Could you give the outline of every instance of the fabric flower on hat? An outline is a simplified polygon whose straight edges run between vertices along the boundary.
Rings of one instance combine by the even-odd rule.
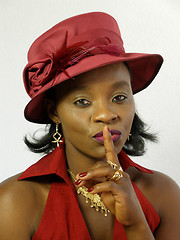
[[[68,67],[72,66],[77,63],[84,58],[90,56],[97,54],[101,54],[106,53],[111,55],[118,56],[122,53],[124,53],[124,49],[123,49],[118,45],[111,44],[111,40],[105,37],[103,38],[94,39],[90,44],[88,41],[84,42],[80,42],[66,48],[66,41],[64,44],[63,48],[59,49],[56,53],[52,53],[50,57],[39,56],[43,59],[39,59],[33,63],[29,63],[29,67],[26,68],[25,75],[31,89],[32,95],[36,94],[43,86],[53,79],[59,74],[63,72],[68,78],[72,78],[66,70]],[[53,86],[53,80],[52,83]]]
[[[26,77],[28,80],[30,87],[33,88],[33,91],[36,92],[43,86],[51,79],[51,74],[53,67],[53,59],[49,57],[38,61],[31,65],[26,71]]]

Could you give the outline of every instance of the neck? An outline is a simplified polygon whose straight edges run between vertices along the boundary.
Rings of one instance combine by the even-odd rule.
[[[84,172],[91,168],[97,161],[106,161],[106,158],[97,159],[89,156],[81,152],[77,149],[74,147],[67,145],[65,145],[65,149],[67,162],[68,168],[69,169],[73,172],[74,175],[76,175],[79,173]]]

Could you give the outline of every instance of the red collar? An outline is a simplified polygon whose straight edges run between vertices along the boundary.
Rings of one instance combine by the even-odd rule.
[[[55,174],[62,178],[67,182],[70,180],[67,172],[66,161],[65,153],[63,144],[62,144],[50,153],[43,157],[37,162],[29,167],[28,169],[24,171],[18,179],[19,180],[25,179],[27,178],[41,176],[46,175]],[[130,167],[134,167],[141,171],[141,172],[148,173],[153,173],[152,171],[141,166],[132,161],[123,150],[122,150],[118,156],[120,163],[124,171],[125,171]]]

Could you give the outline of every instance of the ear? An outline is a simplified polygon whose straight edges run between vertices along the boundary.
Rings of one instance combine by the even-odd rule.
[[[46,100],[45,104],[47,109],[47,113],[49,117],[54,123],[58,123],[59,125],[60,121],[60,120],[57,113],[56,106],[54,102],[55,101],[49,100],[51,99],[46,99]]]

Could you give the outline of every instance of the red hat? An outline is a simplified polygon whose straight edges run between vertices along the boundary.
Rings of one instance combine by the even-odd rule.
[[[24,69],[23,76],[25,87],[28,94],[32,99],[27,105],[25,109],[25,118],[31,122],[40,123],[49,123],[50,121],[44,107],[44,99],[46,95],[46,91],[60,83],[73,77],[80,74],[99,67],[118,62],[126,62],[131,70],[132,89],[134,94],[144,89],[152,82],[162,65],[163,59],[160,55],[156,54],[130,53],[125,53],[123,43],[118,25],[115,19],[111,16],[102,12],[93,12],[90,13],[74,16],[59,23],[36,39],[30,48],[28,54],[28,63]]]

